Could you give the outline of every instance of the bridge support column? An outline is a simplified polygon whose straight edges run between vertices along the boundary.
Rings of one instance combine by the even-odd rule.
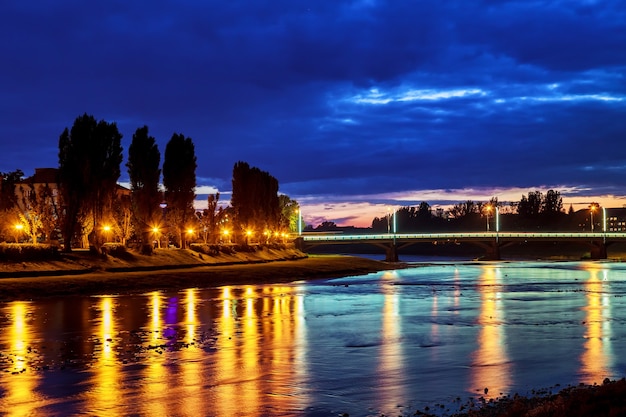
[[[607,248],[605,243],[603,242],[593,242],[591,249],[590,255],[591,259],[597,260],[602,259],[607,259]]]
[[[294,240],[294,242],[295,248],[303,252],[304,252],[304,239],[301,237],[299,237]]]
[[[387,248],[386,253],[386,261],[389,262],[397,262],[399,261],[397,251],[397,246],[394,242]]]
[[[499,242],[493,242],[491,245],[487,246],[486,250],[485,259],[488,260],[501,260],[500,253],[500,247],[498,243]]]

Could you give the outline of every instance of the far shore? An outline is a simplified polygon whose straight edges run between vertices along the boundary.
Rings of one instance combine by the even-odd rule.
[[[201,256],[190,251],[172,250],[163,250],[152,258],[139,255],[130,255],[132,259],[125,262],[110,258],[105,261],[75,254],[70,257],[71,261],[51,263],[28,264],[24,263],[10,264],[4,263],[0,269],[0,301],[23,300],[60,296],[140,293],[158,290],[178,290],[188,288],[204,288],[228,285],[244,285],[282,283],[318,278],[327,278],[366,274],[386,270],[402,268],[403,264],[383,262],[354,256],[334,255],[309,255],[292,250],[258,254],[249,254],[212,259],[207,256]]]

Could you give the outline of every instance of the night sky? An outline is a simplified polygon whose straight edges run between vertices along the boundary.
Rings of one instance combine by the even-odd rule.
[[[429,202],[433,207],[471,200],[517,201],[530,190],[560,190],[566,207],[581,208],[595,200],[614,208],[626,204],[626,0],[540,0],[352,1],[333,0],[123,1],[6,1],[0,5],[0,172],[22,169],[28,177],[36,167],[58,166],[58,136],[83,112],[116,124],[122,134],[125,158],[134,130],[146,124],[164,156],[165,145],[175,131],[193,139],[196,147],[199,200],[217,188],[228,201],[233,164],[241,159],[270,173],[280,181],[280,190],[301,203],[307,223],[316,224],[325,219],[341,224],[369,225],[373,217],[386,215],[386,208]],[[120,181],[128,181],[125,165]]]

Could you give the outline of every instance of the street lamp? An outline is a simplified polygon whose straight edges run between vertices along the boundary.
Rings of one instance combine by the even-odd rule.
[[[300,236],[302,233],[302,214],[301,209],[298,209],[298,235]]]
[[[590,204],[590,215],[591,231],[593,234],[594,230],[593,213],[595,211],[596,207],[593,203],[591,206]]]
[[[108,225],[104,225],[102,229],[104,233],[105,237],[105,242],[108,241],[108,237],[110,230],[111,232],[111,227]]]
[[[24,227],[24,225],[20,223],[14,225],[14,229],[16,230],[15,237],[15,243],[18,243],[19,238],[23,231]]]
[[[157,248],[159,248],[159,250],[161,246],[160,243],[159,232],[159,228],[155,226],[152,228],[152,232],[154,236],[154,242],[155,240],[157,244]]]
[[[188,244],[189,244],[190,244],[193,237],[194,231],[194,229],[190,228],[189,227],[186,231],[187,236],[187,240]],[[190,245],[186,245],[188,246]]]
[[[499,221],[499,207],[497,206],[495,207],[496,225],[496,241],[498,241],[499,235],[500,226]]]

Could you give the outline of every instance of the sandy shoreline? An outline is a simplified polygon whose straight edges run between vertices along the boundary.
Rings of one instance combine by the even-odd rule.
[[[402,267],[402,264],[394,264],[351,256],[331,255],[314,255],[297,259],[285,260],[262,260],[257,259],[225,261],[221,263],[188,263],[182,266],[173,264],[140,265],[109,268],[102,271],[81,269],[74,271],[66,269],[52,270],[43,268],[40,272],[32,271],[26,276],[11,277],[7,272],[0,280],[0,302],[21,299],[32,299],[45,297],[106,294],[126,294],[160,290],[176,290],[193,287],[203,288],[227,285],[282,283],[317,278],[338,277],[363,274]]]

